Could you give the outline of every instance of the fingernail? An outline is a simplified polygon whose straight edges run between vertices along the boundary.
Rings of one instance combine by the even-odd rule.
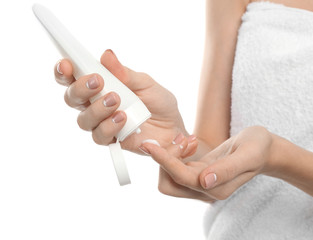
[[[107,51],[111,52],[114,56],[116,56],[112,49],[108,49]]]
[[[184,141],[185,136],[181,133],[178,135],[177,136],[172,142],[172,144],[178,144],[182,143],[183,139]]]
[[[113,123],[119,123],[123,121],[124,119],[124,114],[121,113],[121,112],[118,112],[114,113],[114,114],[112,118]]]
[[[57,64],[56,69],[59,74],[63,75],[63,73],[60,69],[60,66],[61,62],[60,60]]]
[[[141,151],[145,154],[150,156],[151,155],[149,151],[148,152],[148,148],[147,150],[144,146],[140,146],[139,149]]]
[[[92,75],[88,81],[86,83],[87,88],[92,89],[97,89],[95,88],[99,87],[99,83],[98,79],[96,75]]]
[[[194,135],[190,135],[188,138],[188,142],[190,143],[196,140],[196,136]]]
[[[212,188],[214,185],[217,179],[217,177],[215,173],[211,173],[205,176],[205,188],[208,189]]]
[[[109,107],[114,106],[117,102],[114,95],[113,94],[109,94],[106,96],[105,97],[103,101],[103,103],[105,107]]]

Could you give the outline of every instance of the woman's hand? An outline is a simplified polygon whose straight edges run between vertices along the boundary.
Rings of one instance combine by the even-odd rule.
[[[180,157],[180,152],[185,149],[175,145],[170,146],[166,149],[150,143],[143,143],[141,148],[150,153],[154,160],[158,162],[161,166],[176,184],[202,194],[201,199],[205,195],[207,199],[218,200],[226,199],[241,186],[258,174],[270,172],[274,157],[273,148],[273,135],[264,128],[256,126],[245,129],[237,135],[229,139],[197,161],[193,161],[184,163]],[[167,192],[168,195],[176,195]]]
[[[181,132],[172,142],[167,148],[168,153],[185,163],[193,161],[200,155],[201,155],[208,150],[208,146],[204,143],[196,139],[195,136],[191,137],[185,137]],[[167,171],[160,167],[159,172],[159,181],[158,188],[161,193],[172,196],[183,198],[198,199],[207,202],[212,203],[216,200],[206,194],[192,189],[188,187],[179,184],[174,181]],[[190,146],[193,141],[197,141],[199,144],[199,148],[187,151],[192,155],[189,159],[185,153],[187,148],[191,149]],[[141,150],[147,154],[150,155],[147,149],[142,145]],[[146,140],[143,142],[152,142],[159,146],[158,142]]]
[[[141,126],[142,133],[138,135],[134,134],[130,136],[121,143],[123,148],[134,152],[140,153],[139,146],[144,139],[153,138],[157,140],[163,147],[167,147],[180,131],[187,135],[181,116],[178,110],[176,99],[173,94],[156,82],[148,74],[133,71],[121,64],[115,55],[111,50],[106,50],[101,58],[101,63],[114,75],[137,95],[144,103],[152,114],[152,117]],[[102,97],[90,104],[89,99],[101,91],[104,86],[104,82],[101,76],[93,74],[82,77],[76,81],[73,76],[73,68],[69,60],[64,59],[55,66],[55,76],[57,82],[68,87],[65,93],[65,102],[71,107],[81,110],[77,120],[79,126],[84,130],[91,131],[94,141],[98,144],[107,145],[115,141],[114,136],[119,132],[126,122],[127,115],[121,111],[116,111],[120,103],[120,99],[117,93],[111,92]],[[185,156],[189,155],[196,147],[198,141],[192,141],[186,150]]]

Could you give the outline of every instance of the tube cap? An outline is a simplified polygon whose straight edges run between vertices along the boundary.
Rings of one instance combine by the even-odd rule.
[[[131,183],[125,160],[124,157],[119,140],[117,139],[116,143],[110,144],[109,146],[111,157],[113,161],[113,163],[118,179],[119,183],[121,186],[126,185]]]

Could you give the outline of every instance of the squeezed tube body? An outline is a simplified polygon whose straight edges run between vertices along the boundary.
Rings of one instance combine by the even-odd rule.
[[[77,79],[84,75],[95,73],[101,75],[104,80],[104,88],[100,93],[88,100],[92,103],[100,97],[112,91],[117,93],[120,97],[121,103],[118,109],[125,111],[127,118],[127,122],[120,132],[115,136],[119,141],[123,141],[128,136],[134,132],[137,131],[141,124],[151,117],[151,114],[147,108],[141,100],[109,71],[86,50],[72,35],[58,19],[47,9],[39,4],[34,4],[33,9],[36,16],[43,26],[47,31],[58,49],[64,58],[67,58],[71,60],[74,68],[73,76]]]

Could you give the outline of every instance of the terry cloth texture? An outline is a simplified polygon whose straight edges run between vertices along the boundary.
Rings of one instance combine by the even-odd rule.
[[[260,125],[265,127],[270,131],[281,136],[306,149],[313,151],[313,12],[287,7],[283,5],[267,2],[255,2],[248,5],[246,13],[242,16],[242,23],[239,30],[233,71],[231,121],[231,135],[235,135],[248,126]],[[279,179],[259,175],[236,191],[231,197],[226,200],[217,202],[209,207],[204,222],[207,239],[230,240],[259,240],[271,240],[284,239],[313,240],[313,198],[295,187]]]

